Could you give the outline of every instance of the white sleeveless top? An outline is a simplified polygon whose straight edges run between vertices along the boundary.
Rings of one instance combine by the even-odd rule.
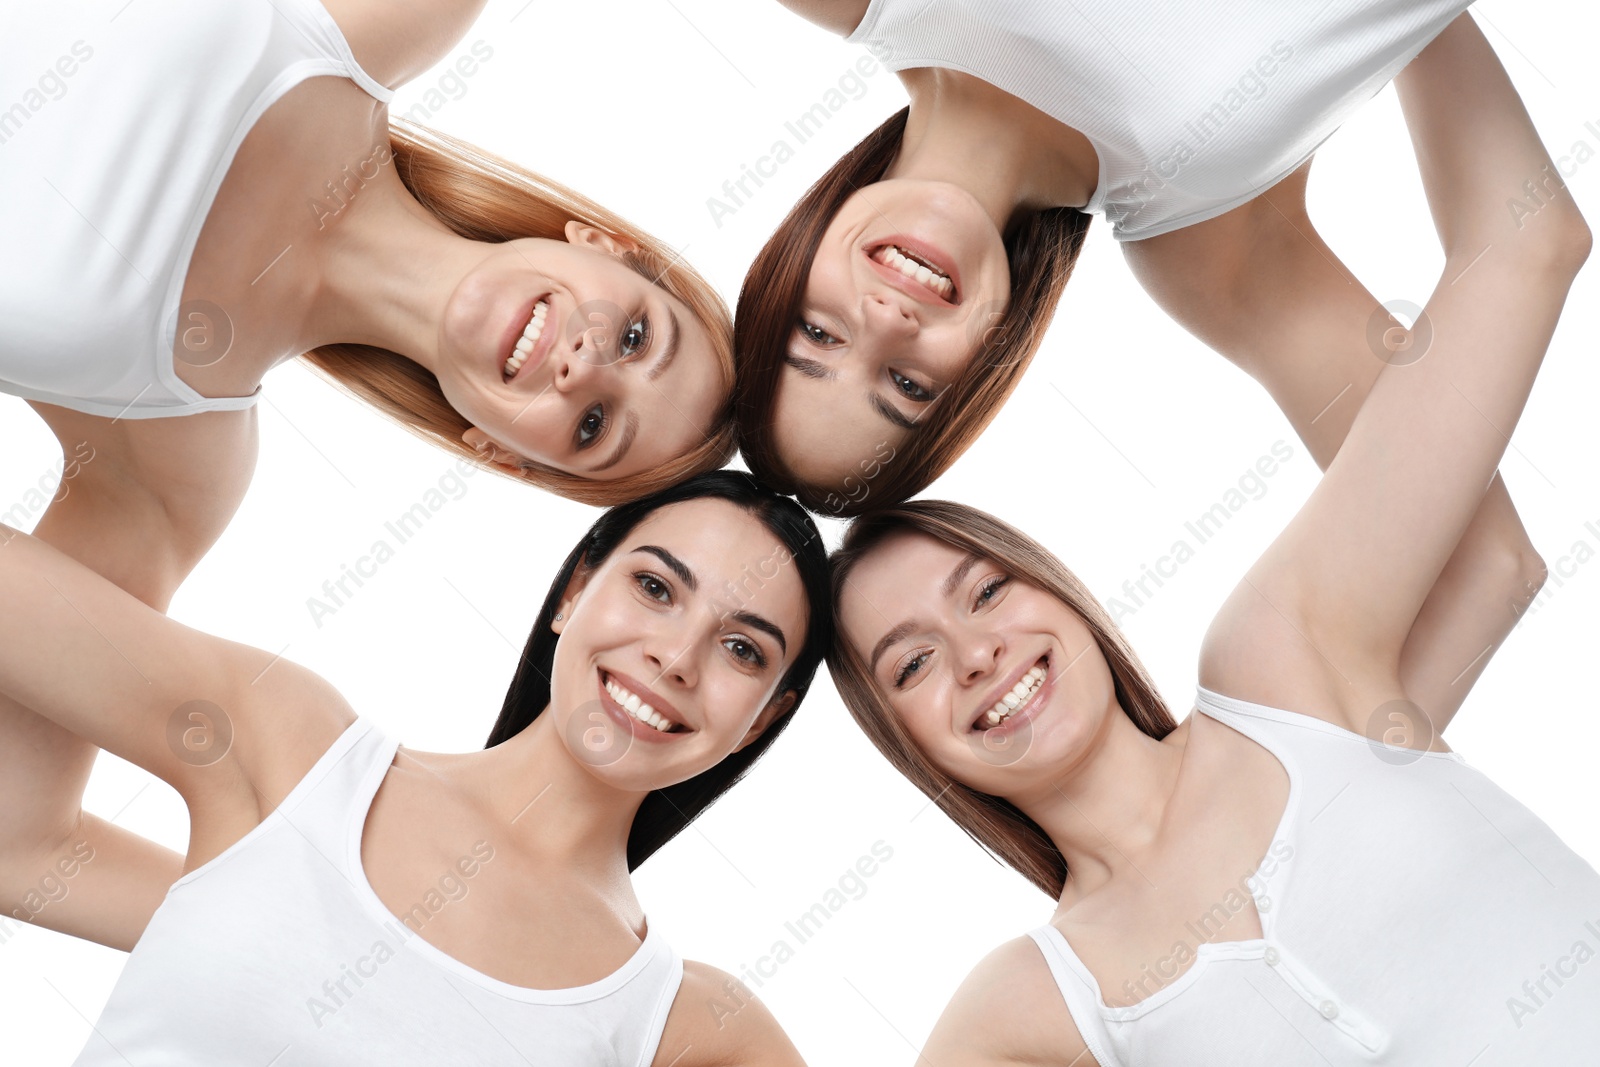
[[[427,895],[401,919],[389,912],[369,884],[359,857],[367,812],[398,747],[363,719],[348,728],[269,816],[226,851],[176,882],[134,948],[76,1067],[295,1067],[527,1067],[529,1063],[581,1067],[648,1067],[682,977],[682,962],[653,929],[621,969],[591,984],[547,991],[510,985],[476,971],[429,944],[417,933],[433,915],[469,895],[478,862],[493,862],[492,841],[441,874],[441,893]]]
[[[1248,884],[1264,933],[1260,939],[1198,944],[1199,935],[1184,939],[1195,961],[1173,982],[1131,1007],[1108,1008],[1092,975],[1053,924],[1032,931],[1090,1052],[1102,1067],[1184,1063],[1188,1067],[1372,1067],[1378,1065],[1493,1067],[1594,1063],[1600,1049],[1600,877],[1536,816],[1455,754],[1394,749],[1305,715],[1232,699],[1200,688],[1197,710],[1247,735],[1280,759],[1290,779],[1288,802],[1267,856]]]
[[[867,44],[895,71],[927,66],[970,73],[1045,112],[1089,139],[1099,156],[1099,183],[1084,212],[1104,212],[1118,241],[1148,238],[1215,217],[1257,196],[1302,165],[1357,107],[1378,92],[1460,12],[1471,0],[1321,0],[1130,2],[1126,0],[873,0],[849,41]]]
[[[382,103],[393,95],[358,67],[337,24],[317,0],[73,0],[69,2],[0,1],[0,108],[0,144],[0,391],[111,418],[150,418],[249,407],[259,395],[207,399],[185,384],[174,371],[174,345],[181,295],[199,233],[239,145],[263,112],[298,83],[319,74],[349,78]],[[220,331],[195,338],[214,350],[222,335],[215,313],[202,307],[197,317],[184,316],[185,329]]]

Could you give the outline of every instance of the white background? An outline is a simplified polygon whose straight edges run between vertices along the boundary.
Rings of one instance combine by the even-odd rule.
[[[448,471],[450,460],[368,413],[296,365],[268,377],[259,472],[237,520],[173,602],[172,615],[190,625],[287,655],[331,678],[358,710],[416,749],[468,750],[482,745],[547,582],[595,511],[480,473],[342,609],[316,626],[306,603]],[[824,676],[789,732],[746,782],[636,874],[650,921],[684,954],[738,973],[786,939],[797,954],[758,990],[811,1063],[910,1061],[961,976],[991,947],[1047,920],[1052,902],[985,856],[882,761],[857,732]],[[1166,319],[1133,282],[1103,222],[1097,222],[1048,339],[1011,404],[976,447],[929,492],[990,510],[1043,540],[1105,599],[1152,562],[1280,439],[1295,456],[1124,626],[1179,713],[1191,707],[1198,640],[1217,604],[1314,486],[1316,468],[1266,394]],[[432,122],[587,192],[682,249],[732,301],[748,260],[798,194],[841,152],[905,101],[896,79],[881,72],[736,213],[715,224],[705,202],[756,160],[864,54],[770,3],[718,0],[608,0],[603,5],[495,0],[451,57],[483,39],[495,52]],[[1447,737],[1453,746],[1531,808],[1592,863],[1600,862],[1594,765],[1600,734],[1600,560],[1573,566],[1575,541],[1600,551],[1596,343],[1600,272],[1592,262],[1575,287],[1540,381],[1502,469],[1523,518],[1554,572],[1545,599],[1494,661]],[[1312,215],[1333,247],[1379,299],[1424,302],[1442,264],[1392,88],[1369,104],[1322,149],[1311,180]],[[1581,140],[1600,151],[1600,100],[1592,53],[1600,22],[1588,4],[1484,0],[1475,10],[1555,157]],[[123,954],[27,929],[0,946],[0,1006],[7,1063],[64,1064],[79,1050],[121,967]],[[103,755],[87,799],[89,808],[181,851],[187,816],[173,791],[117,759]],[[55,440],[19,399],[0,398],[0,512],[53,469]],[[800,946],[786,929],[880,839],[894,854],[815,938]],[[1569,178],[1580,203],[1600,227],[1600,160]],[[438,70],[403,89],[393,111],[402,113],[440,80]]]

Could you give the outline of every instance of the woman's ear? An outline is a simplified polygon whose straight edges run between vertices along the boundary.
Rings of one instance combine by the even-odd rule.
[[[593,568],[580,563],[569,580],[550,626],[551,631],[560,636],[567,621],[571,619],[577,603],[593,572]]]
[[[563,231],[567,241],[572,244],[595,248],[609,253],[637,252],[641,250],[641,246],[630,238],[613,234],[599,228],[573,220],[567,222]]]
[[[521,474],[524,469],[523,458],[513,452],[500,446],[482,430],[476,427],[469,427],[462,435],[463,442],[484,460],[494,466],[513,474]]]
[[[775,698],[762,710],[745,735],[732,751],[738,752],[761,736],[771,724],[794,707],[798,696],[796,690],[788,690]]]

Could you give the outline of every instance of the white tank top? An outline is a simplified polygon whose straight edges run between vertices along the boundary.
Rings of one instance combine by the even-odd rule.
[[[205,399],[174,371],[174,345],[181,295],[195,244],[238,146],[266,108],[299,83],[318,74],[349,78],[382,103],[393,95],[358,67],[337,24],[317,0],[74,0],[70,3],[0,0],[0,109],[0,175],[0,391],[112,418],[150,418],[249,407],[258,396]],[[217,329],[202,307],[185,329]],[[222,333],[196,338],[215,346]]]
[[[1274,753],[1289,774],[1289,798],[1267,857],[1246,885],[1260,915],[1261,939],[1198,944],[1199,935],[1184,938],[1195,961],[1178,978],[1133,1007],[1106,1007],[1096,981],[1055,925],[1032,930],[1083,1038],[1101,1067],[1181,1063],[1191,1067],[1353,1067],[1437,1065],[1492,1067],[1593,1063],[1600,1052],[1600,877],[1536,816],[1456,755],[1392,749],[1309,716],[1228,698],[1200,688],[1197,710],[1239,731]]]
[[[398,745],[361,719],[347,729],[266,819],[217,857],[175,882],[134,948],[76,1067],[220,1067],[329,1067],[364,1064],[392,1067],[527,1067],[528,1063],[593,1067],[648,1067],[682,977],[682,962],[651,927],[636,953],[617,971],[591,984],[548,991],[514,986],[482,974],[441,951],[418,935],[432,915],[470,896],[475,861],[493,862],[492,843],[461,859],[455,878],[399,919],[377,898],[360,863],[362,827]]]
[[[1084,211],[1105,214],[1118,241],[1145,239],[1212,218],[1248,201],[1301,166],[1356,108],[1386,85],[1471,0],[1275,0],[1269,4],[1224,0],[1159,3],[1118,0],[873,0],[849,40],[870,45],[892,71],[932,66],[966,72],[1008,92],[1083,134],[1099,153],[1099,184]]]

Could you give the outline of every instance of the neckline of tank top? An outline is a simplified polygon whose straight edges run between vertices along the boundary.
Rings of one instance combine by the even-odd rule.
[[[300,60],[287,69],[303,71],[287,85],[276,85],[282,74],[269,85],[265,104],[259,98],[247,114],[242,130],[236,130],[202,194],[203,209],[193,216],[182,248],[180,269],[175,269],[156,324],[156,370],[163,386],[185,401],[183,412],[197,412],[259,398],[264,390],[259,382],[250,395],[212,397],[201,393],[182,378],[176,368],[177,321],[199,238],[215,204],[215,200],[236,159],[239,148],[267,111],[296,87],[315,76],[341,76],[386,106],[397,91],[380,84],[356,59],[342,29],[320,0],[302,0],[302,8],[321,24],[344,69],[338,72],[317,69],[317,59]]]
[[[1097,979],[1073,949],[1064,934],[1050,921],[1042,927],[1093,993],[1097,1010],[1107,1019],[1121,1021],[1137,1018],[1169,1001],[1194,984],[1212,960],[1253,959],[1263,956],[1283,909],[1280,870],[1258,879],[1263,892],[1252,895],[1262,933],[1261,937],[1198,943],[1192,964],[1172,982],[1133,1004],[1114,1007],[1107,1004]],[[1301,793],[1299,769],[1294,758],[1271,743],[1216,714],[1216,709],[1314,731],[1365,744],[1373,744],[1368,738],[1312,716],[1227,696],[1198,685],[1195,710],[1261,746],[1281,764],[1289,781],[1289,794],[1268,846],[1253,874],[1265,863],[1275,842],[1293,842],[1289,830],[1298,811]],[[1451,762],[1466,763],[1457,753],[1421,751],[1418,756],[1442,757]],[[1275,884],[1276,902],[1263,912],[1257,901]]]
[[[356,898],[364,911],[387,930],[397,926],[406,933],[404,945],[435,966],[502,997],[520,1002],[551,1005],[572,1005],[599,1000],[619,990],[640,973],[665,947],[646,916],[646,935],[628,959],[614,971],[594,981],[576,986],[545,989],[515,985],[496,978],[468,965],[434,945],[408,927],[385,906],[372,887],[361,857],[361,845],[372,802],[391,766],[399,746],[398,741],[384,736],[380,743],[380,756],[363,776],[349,827],[347,864]]]
[[[1097,156],[1097,174],[1096,185],[1085,204],[1072,209],[1090,215],[1102,213],[1108,192],[1107,169],[1108,153],[1104,143],[1083,129],[1068,126],[1089,142]],[[871,0],[861,20],[852,32],[843,38],[845,43],[860,44],[872,33],[881,14],[889,0]],[[972,70],[949,64],[938,64],[944,69],[952,69],[992,85],[986,78]],[[1017,99],[1022,99],[999,86],[993,86]],[[930,6],[936,0],[926,0],[923,6]]]
[[[1258,879],[1264,891],[1252,894],[1252,904],[1256,908],[1261,937],[1201,942],[1195,947],[1195,957],[1187,969],[1171,982],[1133,1004],[1113,1007],[1106,1003],[1099,981],[1071,947],[1066,937],[1051,921],[1042,926],[1094,995],[1096,1009],[1107,1019],[1120,1021],[1136,1018],[1171,1000],[1196,982],[1212,959],[1250,959],[1262,956],[1281,912],[1281,900],[1264,911],[1256,904],[1273,878],[1269,876]],[[1288,832],[1298,811],[1301,793],[1298,769],[1292,757],[1267,742],[1212,713],[1197,701],[1197,709],[1224,727],[1232,729],[1265,750],[1278,761],[1289,781],[1288,797],[1261,859],[1252,871],[1253,877],[1270,855],[1274,843],[1290,840]],[[1202,694],[1211,692],[1200,687]]]

